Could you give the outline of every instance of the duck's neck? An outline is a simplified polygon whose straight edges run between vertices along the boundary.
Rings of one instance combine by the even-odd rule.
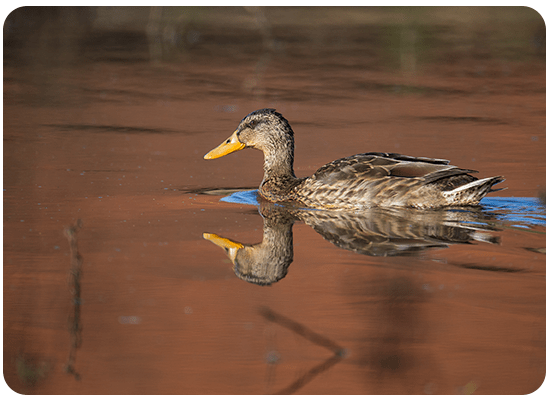
[[[260,192],[264,197],[274,201],[281,201],[285,200],[291,188],[296,185],[299,180],[295,175],[293,168],[294,146],[292,140],[283,144],[279,143],[277,147],[264,149],[264,175],[262,183],[260,186]]]
[[[273,178],[285,178],[289,179],[296,178],[293,169],[293,144],[289,143],[285,148],[279,148],[273,151],[268,150],[264,150],[264,181]]]

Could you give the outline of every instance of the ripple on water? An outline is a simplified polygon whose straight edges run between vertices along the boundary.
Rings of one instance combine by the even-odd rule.
[[[546,207],[538,198],[524,197],[489,197],[482,199],[481,204],[483,211],[490,212],[492,216],[498,220],[512,222],[514,227],[518,227],[527,229],[533,226],[546,226]],[[258,190],[249,190],[247,191],[238,191],[222,198],[220,201],[232,203],[260,206],[257,198]]]
[[[513,222],[515,227],[528,228],[531,226],[546,226],[546,209],[545,204],[541,202],[538,198],[522,197],[490,197],[482,199],[481,204],[484,210],[493,213],[497,219],[504,221],[509,221]]]

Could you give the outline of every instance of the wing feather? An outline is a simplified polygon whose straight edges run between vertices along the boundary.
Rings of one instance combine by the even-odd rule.
[[[447,160],[405,156],[393,153],[365,153],[337,160],[325,165],[315,172],[312,178],[325,184],[330,185],[336,183],[340,185],[345,181],[358,180],[377,180],[386,177],[417,178],[429,183],[451,176],[466,174],[477,171],[463,169],[450,165]]]

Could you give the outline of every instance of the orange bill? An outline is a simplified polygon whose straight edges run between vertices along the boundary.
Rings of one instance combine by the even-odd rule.
[[[229,138],[217,147],[205,155],[203,159],[215,159],[236,151],[244,149],[246,145],[240,142],[237,136],[237,131],[235,131]]]

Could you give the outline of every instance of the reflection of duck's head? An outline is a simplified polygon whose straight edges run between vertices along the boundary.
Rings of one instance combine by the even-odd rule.
[[[203,237],[225,250],[234,267],[234,271],[238,278],[248,282],[257,284],[262,286],[269,285],[276,282],[285,277],[289,266],[293,260],[292,241],[289,248],[287,243],[281,243],[275,246],[264,238],[264,242],[254,245],[246,245],[209,233],[204,233]]]

